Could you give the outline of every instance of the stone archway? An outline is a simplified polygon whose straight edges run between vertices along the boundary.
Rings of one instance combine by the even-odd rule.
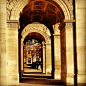
[[[60,47],[59,47],[57,45],[59,42],[59,46],[60,46],[60,39],[60,35],[62,36],[62,34],[59,34],[61,35],[55,34],[54,33],[54,29],[57,29],[56,25],[59,24],[59,27],[58,27],[60,30],[60,32],[64,30],[64,33],[66,30],[66,33],[67,33],[67,29],[65,30],[63,29],[68,27],[65,27],[65,25],[73,26],[71,25],[73,24],[71,23],[75,21],[65,21],[64,20],[65,16],[64,13],[59,5],[55,2],[51,0],[50,2],[45,0],[46,1],[43,1],[33,0],[33,2],[31,1],[24,7],[22,12],[20,14],[20,20],[19,18],[20,24],[20,33],[21,33],[23,29],[26,25],[31,23],[34,22],[39,22],[45,24],[49,29],[51,33],[51,44],[52,60],[52,78],[55,78],[57,74],[58,75],[62,76],[60,77],[59,77],[66,85],[66,83],[70,84],[68,83],[71,79],[71,84],[75,83],[74,82],[73,79],[74,81],[73,75],[74,77],[73,71],[74,69],[72,68],[72,70],[71,72],[69,68],[68,70],[69,64],[67,63],[66,65],[66,61],[67,61],[68,63],[71,59],[72,64],[70,64],[71,67],[75,67],[74,66],[73,59],[73,42],[71,42],[71,46],[70,44],[68,44],[67,45],[69,45],[68,48],[66,45],[67,42],[69,41],[63,37],[63,38],[66,43],[65,42],[64,45],[65,46],[64,49],[65,56],[62,56],[63,55],[60,56],[61,53],[62,55],[61,51],[64,52],[61,50],[60,52]],[[68,61],[67,60],[67,58],[70,56],[66,57],[66,53],[67,55],[70,54],[71,56],[68,60]],[[60,59],[62,58],[62,61],[64,57],[65,57],[65,62],[61,61]],[[64,63],[65,67],[63,70],[61,70],[61,66],[62,68]],[[67,52],[67,49],[71,49],[72,48],[71,54],[68,50]],[[60,58],[59,61],[56,62],[57,57]],[[73,40],[73,36],[71,33],[71,40]],[[58,39],[59,41],[57,44],[55,43]],[[65,34],[63,35],[67,37],[66,38],[67,38],[68,35],[67,34],[66,35]],[[56,53],[58,52],[59,53],[59,57]],[[69,24],[65,22],[70,22],[70,24]],[[51,26],[55,26],[54,28]],[[61,71],[56,70],[58,69]],[[72,27],[70,28],[74,29]],[[47,3],[46,5],[44,4]],[[62,44],[62,39],[61,42]],[[58,49],[58,51],[56,50]],[[28,16],[29,15],[31,16]],[[57,46],[57,49],[56,48]]]
[[[47,54],[47,52],[49,50],[51,51],[50,49],[52,48],[50,48],[51,45],[51,40],[50,40],[50,33],[48,29],[46,26],[44,26],[43,24],[40,24],[38,23],[38,24],[30,24],[30,25],[28,25],[23,29],[23,31],[22,31],[22,38],[21,38],[21,52],[22,54],[21,54],[21,64],[20,65],[21,65],[21,71],[23,71],[23,42],[25,38],[28,34],[36,32],[35,33],[41,34],[44,38],[45,39],[45,42],[43,42],[43,58],[44,58],[44,62],[45,62],[45,59],[46,59],[46,63],[43,66],[45,66],[43,73],[49,73],[49,72],[51,73],[51,66],[50,66],[50,68],[48,67],[48,65],[51,65],[51,54]],[[50,58],[50,63],[47,57],[49,57]],[[46,70],[46,66],[48,69]],[[45,54],[45,51],[46,51],[46,54]],[[51,52],[48,52],[48,53],[51,53]],[[34,26],[34,27],[33,27]],[[49,48],[48,48],[49,47]],[[47,59],[46,58],[47,58]]]
[[[31,23],[33,24],[28,24],[23,30],[21,34],[22,36],[22,40],[24,40],[24,39],[29,33],[34,32],[40,33],[45,39],[46,43],[50,43],[50,39],[49,41],[50,38],[49,37],[51,36],[49,31],[47,27],[44,25],[39,23],[35,24]]]
[[[73,17],[71,16],[72,14],[70,14],[70,12],[69,12],[68,8],[66,6],[64,3],[63,0],[62,1],[58,1],[58,4],[61,5],[61,6],[64,11],[63,13],[65,14],[65,18],[63,18],[63,20],[65,19],[69,19],[70,21],[65,21],[66,22],[66,25],[65,25],[64,21],[60,22],[60,27],[59,27],[61,31],[65,32],[66,31],[66,33],[69,31],[64,29],[64,26],[65,28],[71,28],[72,29],[73,28],[72,25],[71,25],[72,24],[72,22],[75,22],[70,20],[70,19],[72,19]],[[70,61],[72,59],[72,66],[70,65],[72,67],[71,69],[72,69],[72,72],[70,72],[68,69],[70,67],[68,65],[70,64],[68,62],[66,67],[66,63],[64,63],[66,68],[67,67],[67,71],[65,71],[65,74],[63,70],[63,74],[62,75],[63,76],[63,79],[62,79],[64,83],[70,83],[70,80],[72,80],[72,83],[71,84],[73,84],[73,76],[74,76],[74,73],[73,73],[73,57],[69,58],[67,62]],[[66,43],[69,43],[69,41],[65,39],[65,37],[67,38],[67,36],[69,36],[67,33],[66,35],[64,34],[64,38],[63,39],[66,43],[64,43],[64,46],[66,47],[66,50],[70,49],[72,47],[73,48],[73,44],[71,42],[70,45],[68,44],[67,45],[69,45],[69,46],[66,47]],[[52,41],[54,42],[54,36],[56,36],[57,34],[54,34],[54,36],[53,35],[54,32],[51,35],[52,36],[51,38],[52,38]],[[12,13],[12,15],[9,16],[11,17],[10,19],[12,18],[12,19],[15,19],[15,16],[13,15],[13,13]],[[51,28],[52,26],[50,26],[48,25],[49,29],[51,30],[51,33],[53,31],[52,28]],[[67,52],[64,50],[65,52],[64,53],[66,53],[66,54],[71,53],[67,51]],[[67,56],[67,58],[66,58],[66,56],[65,56],[65,61],[66,61],[66,59],[70,56]],[[54,43],[51,44],[53,45],[52,48],[54,50],[53,47],[54,47]],[[52,57],[54,57],[54,51],[53,51],[53,56]],[[70,37],[72,37],[72,31]],[[73,50],[72,53],[70,55],[73,55]],[[17,6],[17,5],[14,5],[14,8],[15,8],[15,6]],[[56,27],[54,27],[54,30],[56,28],[57,29]],[[52,0],[51,1],[50,3],[52,3]],[[23,6],[25,6],[24,3]],[[12,9],[12,12],[13,12],[13,9]],[[21,29],[21,26],[20,26],[20,29]],[[25,26],[23,25],[22,27]],[[27,1],[25,3],[27,3]],[[65,8],[65,10],[63,8]],[[41,19],[43,18],[41,17]],[[67,26],[67,27],[65,27],[65,26]],[[63,41],[61,40],[61,42]],[[55,69],[53,68],[53,70]],[[19,2],[17,3],[18,4]],[[33,16],[32,19],[33,19]],[[69,25],[68,22],[69,22]],[[26,4],[26,5],[28,5]],[[59,9],[61,9],[59,8]],[[71,22],[71,24],[70,23]],[[51,24],[52,25],[52,23]],[[22,28],[22,29],[24,29]],[[62,34],[61,35],[62,36]],[[62,52],[64,52],[62,51]],[[63,56],[62,57],[63,58]],[[53,60],[54,61],[54,59]],[[57,2],[57,1],[56,1]],[[53,3],[54,4],[54,3]],[[68,5],[67,5],[68,6]],[[63,7],[62,6],[63,6]],[[56,11],[56,10],[55,10]],[[61,10],[62,11],[62,10]],[[13,18],[12,17],[13,17]],[[60,18],[59,19],[60,19]],[[21,25],[22,25],[22,24]],[[54,25],[53,25],[54,26]],[[55,25],[56,26],[56,25]],[[71,27],[70,26],[71,26]],[[64,30],[64,31],[63,30]],[[58,38],[58,37],[57,37]],[[60,37],[59,37],[60,38]],[[62,45],[63,46],[63,45]],[[65,76],[65,77],[64,76]],[[67,77],[66,77],[67,76]],[[64,79],[65,78],[65,79]]]

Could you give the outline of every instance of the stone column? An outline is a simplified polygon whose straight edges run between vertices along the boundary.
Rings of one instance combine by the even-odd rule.
[[[45,61],[45,47],[44,42],[42,42],[43,46],[43,73],[45,73],[45,65],[46,67],[45,63],[46,59]]]
[[[61,51],[60,38],[60,31],[58,27],[59,27],[59,23],[58,23],[54,25],[53,26],[54,32],[53,36],[54,34],[54,60],[55,64],[54,62],[55,66],[55,71],[54,78],[57,79],[61,79]]]
[[[81,1],[83,0],[75,0],[76,2],[76,7],[75,7],[76,9],[75,14],[76,12],[76,43],[77,49],[76,47],[77,51],[77,81],[78,85],[83,85],[81,86],[86,85],[86,0]]]
[[[66,57],[67,69],[66,82],[67,80],[66,84],[69,85],[74,85],[74,54],[73,49],[74,51],[73,46],[73,25],[72,24],[74,23],[70,23],[72,21],[70,21],[67,23],[65,23],[65,27],[66,41]]]
[[[31,65],[32,63],[32,57],[30,57],[31,59]]]
[[[0,86],[5,85],[7,85],[7,58],[6,45],[6,0],[0,0]]]
[[[27,52],[26,64],[28,64],[28,49]],[[33,63],[33,58],[32,61]]]
[[[23,39],[21,39],[21,70],[23,70],[23,59],[24,58],[23,55],[24,57],[23,52],[24,48],[23,50],[24,43],[23,45]]]
[[[51,44],[46,44],[46,73],[49,74],[47,73],[51,74],[52,70],[52,65],[51,52]]]
[[[16,21],[8,21],[7,24],[7,36],[6,34],[7,38],[7,46],[6,44],[7,50],[7,69],[8,81],[8,85],[18,85],[19,83],[19,79],[18,66],[18,22]]]
[[[26,59],[26,64],[28,64],[28,56]]]
[[[55,68],[55,72],[54,76],[55,74],[54,78],[57,79],[61,79],[61,52],[60,39],[60,34],[54,34],[54,56]]]
[[[66,39],[65,28],[63,27],[64,28],[60,30],[60,34],[61,44],[61,80],[65,85],[66,83],[66,79],[67,69],[66,64],[67,66],[66,61]]]

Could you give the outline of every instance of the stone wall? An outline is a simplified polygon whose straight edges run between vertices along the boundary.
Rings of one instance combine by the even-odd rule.
[[[74,85],[74,54],[73,41],[73,25],[72,21],[69,21],[69,23],[65,22],[65,28],[66,42],[66,61],[67,67],[66,65],[67,68],[67,72],[66,77],[67,83],[66,81],[67,85]]]
[[[77,41],[76,39],[77,45],[76,43],[77,47],[77,82],[79,85],[86,84],[86,0],[76,0],[76,12],[75,10],[76,14],[76,37]]]
[[[6,0],[0,0],[0,85],[7,85],[7,60],[6,62],[7,57],[6,46]]]

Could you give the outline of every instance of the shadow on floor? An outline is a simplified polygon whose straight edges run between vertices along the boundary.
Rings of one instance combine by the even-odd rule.
[[[39,84],[44,85],[59,85],[61,86],[66,85],[59,80],[49,79],[27,79],[23,80],[25,79],[21,80],[20,84],[21,83],[34,84],[41,85]]]

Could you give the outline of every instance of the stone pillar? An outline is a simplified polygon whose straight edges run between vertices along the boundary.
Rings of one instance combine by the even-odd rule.
[[[31,59],[31,65],[32,63],[32,57],[30,57]]]
[[[27,52],[26,64],[28,64],[28,49]],[[32,58],[32,63],[33,61],[33,56]]]
[[[8,21],[7,24],[7,36],[6,34],[7,38],[7,46],[6,44],[7,50],[7,69],[8,81],[8,85],[18,85],[19,83],[19,79],[18,66],[18,22],[16,21],[17,22],[13,21]]]
[[[26,64],[28,64],[28,56],[26,59]]]
[[[53,36],[54,34],[54,57],[55,67],[55,71],[54,78],[57,79],[61,79],[61,49],[60,40],[60,36],[59,23],[58,23],[54,25],[53,26],[54,32]]]
[[[73,46],[73,27],[72,23],[65,23],[65,27],[66,41],[66,57],[67,69],[67,73],[66,77],[67,79],[66,78],[67,83],[65,84],[70,85],[74,85],[74,59]]]
[[[77,44],[76,42],[77,48],[77,81],[78,85],[86,85],[86,0],[81,1],[83,0],[76,0],[76,12],[75,10],[76,16],[76,40]]]
[[[60,39],[60,34],[54,34],[54,56],[55,68],[55,79],[61,79],[61,52]]]
[[[7,85],[7,58],[6,45],[6,0],[0,0],[0,86],[5,85]]]
[[[61,42],[61,80],[65,85],[66,83],[66,79],[67,69],[66,64],[67,66],[66,61],[66,39],[65,28],[63,27],[64,28],[60,30],[60,34]]]
[[[45,47],[44,42],[42,42],[43,46],[43,73],[45,73],[45,65],[46,67],[45,62]]]
[[[51,52],[51,44],[46,44],[46,73],[49,74],[47,73],[51,74],[52,70],[52,65]]]
[[[24,48],[23,50],[24,43],[23,45],[23,40],[21,38],[21,70],[23,70],[23,59],[24,58],[23,55],[24,57],[23,52]]]

